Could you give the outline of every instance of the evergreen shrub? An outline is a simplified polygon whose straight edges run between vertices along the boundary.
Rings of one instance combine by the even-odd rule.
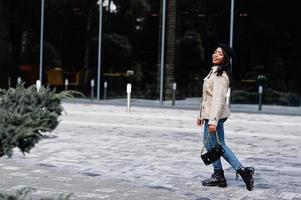
[[[52,131],[59,125],[58,117],[62,114],[63,110],[61,102],[64,98],[71,98],[77,92],[73,91],[64,91],[56,94],[55,89],[42,86],[38,91],[34,84],[26,89],[23,84],[18,84],[16,88],[0,89],[0,157],[5,155],[12,156],[13,149],[16,147],[20,149],[23,153],[28,153],[43,136],[43,133]]]

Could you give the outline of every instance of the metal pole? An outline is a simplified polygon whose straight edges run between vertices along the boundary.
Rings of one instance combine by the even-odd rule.
[[[174,82],[172,87],[173,93],[172,102],[172,106],[175,106],[176,92],[177,84],[175,83]]]
[[[91,89],[91,100],[95,99],[94,98],[94,79],[92,79],[90,83]]]
[[[263,87],[260,85],[258,89],[259,100],[258,105],[258,110],[261,111],[262,109],[262,99]]]
[[[100,90],[101,74],[101,56],[102,50],[101,52],[102,40],[102,21],[103,1],[101,0],[99,0],[99,31],[99,36],[98,41],[99,39],[98,50],[98,62],[97,79],[97,100],[100,100]]]
[[[229,46],[233,48],[233,33],[234,29],[233,31],[234,23],[234,0],[231,0],[231,6],[230,21],[230,33]],[[227,94],[227,103],[230,107],[231,100],[230,102],[231,94],[231,88],[229,88],[229,90]],[[231,63],[230,72],[232,76],[232,59],[230,59],[230,65]]]
[[[43,45],[44,29],[44,7],[45,3],[44,5],[44,0],[41,0],[41,19],[40,36],[40,55],[39,72],[39,79],[42,84],[43,82],[43,78],[42,80],[43,72]]]
[[[37,91],[39,91],[41,87],[41,82],[42,81],[38,80],[36,82],[36,87]]]
[[[232,47],[233,47],[233,35],[234,19],[234,0],[231,0],[231,7],[230,22],[230,41],[229,39],[230,43],[229,46]]]
[[[22,81],[21,77],[18,77],[17,80],[17,84],[21,84],[22,82]]]
[[[130,83],[128,83],[127,86],[127,112],[130,112],[131,102],[131,93],[132,87]]]
[[[67,92],[69,83],[68,79],[65,79],[65,83],[64,81],[65,85],[65,89]]]
[[[160,81],[160,104],[163,104],[163,93],[164,75],[164,59],[165,41],[165,35],[166,13],[166,0],[163,0],[162,17],[162,28],[161,45],[161,60]]]
[[[103,99],[106,99],[107,95],[107,87],[108,85],[106,81],[104,83],[104,92]]]

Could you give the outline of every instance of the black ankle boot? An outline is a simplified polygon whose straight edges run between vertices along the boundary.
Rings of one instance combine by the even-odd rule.
[[[203,186],[213,186],[226,187],[227,185],[226,179],[225,179],[224,175],[224,171],[222,170],[214,170],[214,172],[211,176],[211,178],[204,180],[202,183]]]
[[[238,173],[242,178],[243,180],[246,185],[246,187],[250,192],[253,189],[254,183],[253,175],[255,170],[253,167],[241,167],[237,172],[237,179],[238,177]]]

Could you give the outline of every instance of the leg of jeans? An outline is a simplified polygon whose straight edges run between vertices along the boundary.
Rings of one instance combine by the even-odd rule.
[[[217,131],[219,139],[225,151],[224,155],[223,156],[226,161],[237,171],[241,166],[241,164],[240,162],[235,155],[231,150],[230,147],[229,149],[225,143],[224,136],[224,131],[223,120],[219,120],[217,127]],[[214,141],[216,141],[216,136],[217,135],[212,135],[215,136],[210,138]]]
[[[210,121],[206,120],[205,119],[204,128],[204,134],[203,139],[204,143],[206,142],[206,138],[208,137],[207,142],[206,144],[204,144],[207,151],[211,150],[215,145],[216,144],[216,140],[215,142],[212,142],[212,133],[211,135],[208,131],[208,122]],[[213,163],[212,163],[214,170],[223,170],[222,164],[220,158],[217,160]]]

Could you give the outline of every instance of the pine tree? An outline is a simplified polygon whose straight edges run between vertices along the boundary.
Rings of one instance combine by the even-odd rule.
[[[0,157],[5,155],[12,156],[13,149],[16,147],[20,149],[23,153],[28,153],[43,136],[43,133],[52,131],[59,125],[58,117],[62,114],[63,110],[61,103],[62,99],[71,97],[78,92],[72,91],[64,91],[56,94],[55,90],[48,87],[41,87],[38,91],[34,84],[26,89],[23,84],[19,84],[14,88],[10,88],[6,90],[0,88]]]

